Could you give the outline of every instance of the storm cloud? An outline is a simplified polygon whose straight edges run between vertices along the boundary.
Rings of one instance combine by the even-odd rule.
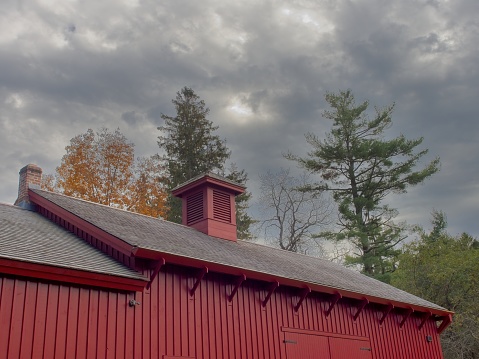
[[[330,128],[330,123],[320,116],[326,108],[324,93],[351,88],[359,100],[367,100],[380,107],[396,103],[390,136],[424,137],[423,148],[429,148],[428,161],[439,155],[442,162],[442,170],[423,185],[411,189],[408,194],[389,199],[391,206],[399,209],[401,219],[427,225],[432,208],[447,212],[451,233],[466,231],[477,237],[476,218],[479,214],[479,165],[475,157],[479,150],[479,65],[479,17],[479,3],[475,0],[401,0],[231,1],[150,1],[130,0],[71,2],[53,0],[23,1],[5,0],[0,7],[0,202],[12,203],[16,197],[19,169],[29,163],[35,163],[51,174],[58,165],[70,139],[90,128],[119,128],[136,146],[136,156],[157,154],[157,127],[162,124],[161,114],[175,115],[171,100],[183,86],[191,86],[211,110],[210,117],[232,151],[232,161],[249,173],[249,188],[258,197],[258,175],[268,170],[295,166],[281,156],[288,151],[301,155],[309,152],[303,134],[314,131],[321,138]]]

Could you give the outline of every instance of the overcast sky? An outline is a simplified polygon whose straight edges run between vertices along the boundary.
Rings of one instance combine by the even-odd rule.
[[[163,124],[159,114],[175,115],[171,100],[183,86],[191,86],[211,110],[209,119],[220,126],[219,131],[232,151],[232,160],[249,173],[249,186],[257,200],[259,173],[295,166],[281,156],[288,151],[302,155],[309,150],[303,135],[311,130],[320,137],[330,130],[331,123],[320,116],[327,107],[323,94],[351,88],[358,100],[367,100],[380,107],[397,103],[388,136],[424,137],[422,148],[429,148],[428,161],[439,155],[442,162],[442,170],[428,181],[398,198],[389,198],[391,206],[400,209],[401,219],[427,226],[433,208],[447,212],[450,233],[468,232],[478,237],[479,203],[479,141],[479,0],[424,0],[208,1],[109,0],[95,1],[53,0],[1,0],[0,12],[0,202],[12,203],[16,200],[19,168],[31,162],[51,174],[59,164],[70,139],[88,129],[119,128],[135,146],[136,156],[157,154],[157,126]]]

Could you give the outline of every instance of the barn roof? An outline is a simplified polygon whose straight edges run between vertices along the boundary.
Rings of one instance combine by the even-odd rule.
[[[112,258],[103,254],[78,237],[53,223],[39,214],[19,207],[0,203],[0,259],[13,260],[89,272],[104,274],[117,277],[146,280],[141,274],[121,264]]]
[[[308,285],[339,290],[393,302],[397,302],[447,312],[447,310],[430,302],[327,260],[277,249],[245,241],[230,241],[209,236],[189,227],[166,221],[66,196],[37,189],[30,190],[36,195],[109,234],[133,248],[133,254],[142,251],[175,256],[187,263],[191,260],[219,265],[225,268],[235,268],[238,272],[258,273],[272,278],[283,279],[296,283],[298,287]],[[100,255],[104,260],[93,266],[99,270],[102,265],[113,271],[127,276],[128,271],[121,271],[112,265],[105,255],[97,253],[96,258]],[[59,238],[80,248],[80,240],[74,241],[72,237],[62,232]],[[60,229],[48,227],[47,232],[59,233]],[[92,251],[88,246],[78,251]],[[38,215],[32,214],[36,220],[41,222]],[[39,240],[46,241],[41,235]],[[27,259],[27,252],[22,254]],[[55,261],[55,257],[48,260]]]

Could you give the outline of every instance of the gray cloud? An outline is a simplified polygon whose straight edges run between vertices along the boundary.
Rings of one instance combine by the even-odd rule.
[[[368,0],[358,3],[346,0],[298,1],[169,1],[165,2],[128,0],[78,4],[59,1],[39,2],[27,1],[6,1],[0,15],[0,179],[0,201],[13,202],[16,196],[18,169],[32,161],[52,173],[58,164],[70,139],[89,128],[119,128],[135,145],[137,155],[149,155],[158,152],[156,141],[162,113],[174,115],[171,100],[183,86],[192,86],[211,109],[210,119],[220,126],[220,132],[232,150],[232,160],[249,173],[251,190],[257,195],[258,175],[269,169],[294,166],[281,156],[289,150],[303,156],[308,150],[303,134],[311,131],[322,137],[331,124],[320,116],[326,105],[323,97],[325,92],[351,88],[360,100],[368,99],[372,105],[384,106],[396,102],[394,124],[388,135],[424,136],[424,147],[430,150],[429,158],[442,157],[442,171],[425,184],[411,190],[407,195],[391,199],[392,205],[399,208],[402,218],[427,225],[432,208],[446,210],[452,232],[466,231],[479,235],[473,219],[479,214],[474,205],[477,189],[479,167],[474,155],[478,150],[479,51],[476,44],[479,33],[479,3],[474,0],[395,0],[391,2]]]

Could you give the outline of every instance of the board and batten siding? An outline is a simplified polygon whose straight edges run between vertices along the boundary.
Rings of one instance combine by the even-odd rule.
[[[245,280],[230,303],[228,298],[234,287],[235,277],[209,273],[202,279],[194,295],[189,294],[197,278],[197,270],[165,264],[149,289],[142,292],[122,292],[10,277],[0,277],[0,359],[27,358],[158,358],[168,359],[177,358],[217,359],[221,358],[268,359],[287,358],[285,338],[288,333],[318,335],[333,338],[369,338],[372,359],[428,359],[443,358],[435,322],[430,318],[419,331],[422,313],[413,313],[400,328],[405,312],[394,309],[386,318],[382,325],[378,324],[386,307],[372,304],[367,305],[354,322],[359,302],[342,298],[326,318],[325,311],[329,308],[331,296],[313,292],[308,295],[296,313],[294,309],[300,298],[300,289],[279,286],[263,308],[262,303],[268,292],[268,283]],[[140,303],[132,307],[128,303],[133,299]],[[432,336],[432,341],[428,342],[425,336]]]

